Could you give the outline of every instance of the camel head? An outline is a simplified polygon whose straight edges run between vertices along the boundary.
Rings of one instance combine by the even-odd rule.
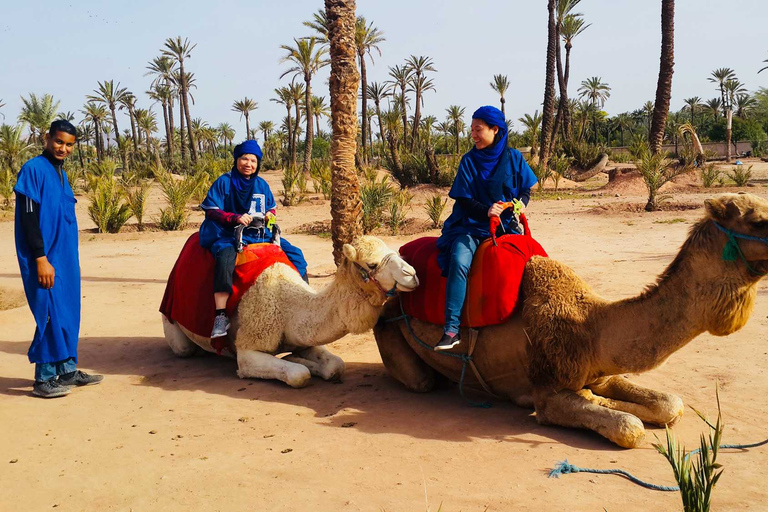
[[[723,254],[726,259],[743,259],[755,276],[763,276],[768,273],[768,201],[751,194],[743,193],[728,193],[705,201],[705,207],[708,218],[714,221],[719,227],[730,247],[726,246]],[[738,250],[733,245],[732,240],[736,241],[738,245]]]
[[[396,291],[411,291],[419,285],[415,269],[402,259],[398,253],[387,247],[385,243],[378,238],[367,236],[358,237],[352,244],[344,244],[342,251],[346,261],[353,269],[357,273],[361,276],[364,283],[376,286],[385,294]]]

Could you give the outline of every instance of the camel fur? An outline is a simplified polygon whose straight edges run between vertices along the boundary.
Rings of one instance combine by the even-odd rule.
[[[313,374],[327,380],[341,378],[345,362],[322,347],[350,333],[362,333],[373,327],[387,298],[385,294],[388,290],[410,291],[418,285],[415,270],[379,239],[372,237],[360,237],[354,243],[343,245],[343,259],[332,282],[321,290],[316,290],[306,284],[294,270],[285,264],[278,263],[263,271],[243,297],[233,318],[228,337],[238,363],[238,375],[242,378],[279,379],[293,387],[304,387]],[[165,337],[174,353],[181,357],[188,357],[202,350],[213,352],[209,338],[202,338],[163,317]],[[290,353],[281,359],[275,355]],[[371,278],[365,279],[364,272]]]
[[[768,201],[748,194],[725,194],[705,202],[705,216],[693,226],[678,255],[652,285],[635,298],[611,302],[600,297],[567,266],[552,259],[535,257],[526,265],[522,286],[524,307],[506,323],[480,329],[473,358],[479,372],[494,394],[511,399],[518,405],[535,409],[538,423],[590,429],[623,447],[636,447],[644,440],[644,422],[657,425],[671,425],[681,417],[684,407],[678,396],[633,385],[623,374],[645,372],[660,366],[674,353],[704,331],[722,337],[743,328],[753,309],[758,281],[768,273],[768,245],[760,241],[737,239],[745,260],[724,261],[722,255],[728,238],[714,223],[740,234],[768,238]],[[388,305],[374,331],[381,356],[389,372],[410,389],[424,393],[435,385],[436,372],[458,382],[462,361],[422,348],[414,339],[404,322],[387,322],[383,319],[400,315],[398,304]],[[412,319],[412,330],[420,339],[434,344],[440,337],[443,327]],[[480,390],[478,380],[468,375],[466,385]],[[453,352],[467,350],[463,342]]]

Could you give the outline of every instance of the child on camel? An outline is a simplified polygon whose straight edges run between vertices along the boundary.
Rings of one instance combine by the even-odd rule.
[[[467,292],[467,278],[475,251],[482,241],[491,236],[489,224],[490,217],[501,217],[497,235],[522,233],[512,210],[504,210],[500,203],[516,200],[527,206],[530,198],[530,189],[537,182],[537,178],[519,151],[508,147],[508,130],[504,114],[493,106],[483,106],[472,115],[471,134],[475,146],[462,157],[449,197],[455,200],[452,213],[446,221],[437,244],[439,250],[438,263],[447,280],[444,334],[435,347],[435,351],[448,350],[460,343],[459,329],[460,318]]]
[[[276,203],[269,186],[265,180],[258,176],[263,153],[255,140],[247,140],[233,148],[234,164],[231,171],[219,177],[212,185],[201,207],[205,212],[205,219],[200,228],[200,243],[203,248],[209,249],[215,258],[214,297],[216,312],[211,338],[225,337],[230,324],[225,310],[227,301],[233,290],[232,285],[237,253],[237,243],[234,229],[239,225],[248,226],[256,218],[263,217],[265,228],[257,230],[243,230],[242,243],[247,244],[270,242],[273,238],[268,223],[275,215]],[[280,246],[303,279],[307,281],[307,263],[300,249],[292,245],[284,238],[280,236]]]

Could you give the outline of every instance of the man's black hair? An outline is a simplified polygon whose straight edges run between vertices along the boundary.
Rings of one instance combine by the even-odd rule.
[[[66,120],[60,119],[51,123],[48,133],[50,136],[54,136],[58,132],[62,132],[70,134],[77,137],[77,130],[75,126],[70,122]]]

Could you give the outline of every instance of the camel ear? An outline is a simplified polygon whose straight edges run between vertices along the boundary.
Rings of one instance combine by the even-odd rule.
[[[720,199],[721,198],[713,198],[705,201],[705,207],[710,216],[717,220],[728,220],[743,215],[738,205],[732,201]]]
[[[355,248],[351,245],[349,244],[344,244],[342,250],[343,255],[349,260],[354,262],[355,261],[356,261],[357,252]]]

